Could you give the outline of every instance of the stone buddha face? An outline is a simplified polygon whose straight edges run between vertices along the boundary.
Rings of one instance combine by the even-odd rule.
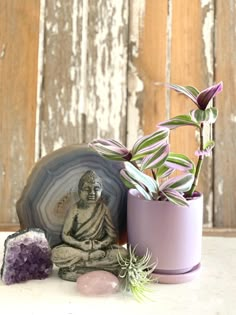
[[[80,200],[87,204],[93,204],[97,202],[101,197],[102,189],[102,182],[100,178],[101,177],[98,177],[94,171],[87,171],[81,178],[79,184],[79,194]]]

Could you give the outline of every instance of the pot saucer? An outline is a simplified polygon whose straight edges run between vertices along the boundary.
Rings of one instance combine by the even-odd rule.
[[[155,279],[158,283],[167,284],[175,284],[184,283],[192,280],[197,276],[199,275],[201,269],[201,265],[200,263],[194,267],[188,272],[181,274],[166,274],[152,273],[152,277],[155,282]]]

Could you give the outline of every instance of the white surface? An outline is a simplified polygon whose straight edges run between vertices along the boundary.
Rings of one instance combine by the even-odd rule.
[[[198,278],[188,283],[173,285],[156,284],[152,285],[154,302],[149,301],[141,304],[135,301],[131,295],[120,293],[107,297],[90,298],[81,296],[76,290],[75,283],[64,281],[58,278],[55,270],[51,277],[45,280],[35,280],[24,283],[7,286],[0,280],[0,314],[12,314],[16,315],[23,314],[48,314],[57,315],[61,314],[65,315],[84,314],[88,315],[93,314],[126,314],[135,315],[139,314],[172,315],[184,314],[199,315],[205,314],[210,315],[236,315],[236,238],[204,237],[203,243],[202,269]],[[0,263],[2,262],[4,245],[3,244],[5,239],[9,233],[2,232],[0,235]]]

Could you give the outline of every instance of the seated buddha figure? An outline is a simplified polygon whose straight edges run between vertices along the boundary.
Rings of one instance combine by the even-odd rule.
[[[127,255],[126,249],[116,244],[117,240],[117,235],[114,227],[109,209],[104,203],[102,199],[102,182],[100,177],[98,177],[94,171],[89,170],[80,179],[78,188],[79,198],[78,203],[70,209],[64,223],[62,234],[63,243],[53,248],[52,253],[52,260],[59,268],[59,276],[63,279],[70,281],[76,281],[79,275],[90,271],[99,270],[104,270],[109,271],[115,274],[119,274],[119,265],[117,259],[118,251],[123,257]]]

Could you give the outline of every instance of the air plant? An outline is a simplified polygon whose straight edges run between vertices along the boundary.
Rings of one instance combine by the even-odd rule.
[[[145,255],[142,257],[137,256],[135,252],[135,248],[132,249],[129,245],[128,251],[128,255],[129,256],[125,257],[118,253],[117,259],[120,266],[120,271],[119,276],[123,283],[123,287],[124,291],[130,291],[136,299],[140,302],[148,298],[147,294],[151,292],[148,286],[152,281],[151,275],[157,265],[154,263],[150,263],[151,258],[151,254],[147,250]]]
[[[209,155],[214,147],[214,141],[205,138],[204,130],[205,126],[214,124],[217,118],[218,112],[215,107],[207,107],[212,98],[222,91],[223,87],[223,83],[221,82],[200,92],[195,87],[189,86],[184,87],[179,85],[169,84],[168,87],[188,97],[198,108],[185,115],[180,115],[158,124],[158,129],[152,134],[140,137],[134,144],[131,151],[118,142],[112,139],[98,139],[93,141],[88,145],[105,158],[113,160],[124,161],[125,168],[120,171],[121,179],[128,188],[136,188],[145,199],[150,200],[168,200],[178,205],[183,206],[188,205],[187,199],[192,197],[195,191],[198,181],[204,157]],[[200,144],[195,153],[198,157],[198,161],[196,166],[186,155],[170,152],[169,136],[170,130],[184,126],[194,126],[200,133]],[[181,171],[181,174],[174,177],[168,177],[176,170]],[[146,174],[146,170],[150,170],[151,176]]]

